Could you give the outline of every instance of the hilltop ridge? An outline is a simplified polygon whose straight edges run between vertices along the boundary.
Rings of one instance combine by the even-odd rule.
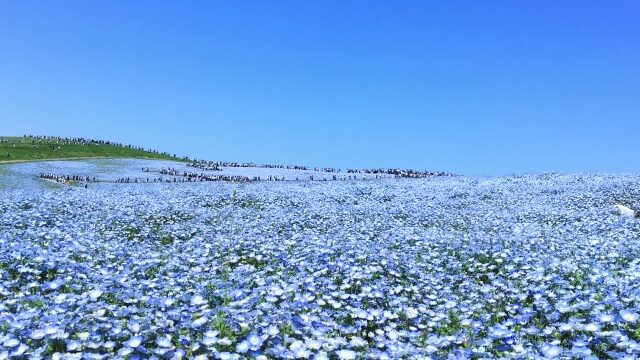
[[[420,178],[438,176],[452,176],[452,174],[441,171],[434,171],[396,168],[367,168],[363,169],[349,168],[344,169],[329,167],[313,167],[297,165],[268,164],[197,160],[186,156],[182,157],[165,152],[111,141],[74,137],[47,136],[35,135],[24,135],[20,137],[12,136],[0,136],[0,164],[5,163],[36,161],[67,160],[74,160],[104,158],[123,158],[168,160],[180,162],[188,162],[190,167],[211,171],[219,170],[223,167],[232,168],[249,168],[282,169],[320,172],[336,174],[334,180],[339,178],[338,173],[344,172],[348,177],[367,176],[391,176],[405,178]]]
[[[159,151],[111,141],[90,139],[75,137],[43,136],[25,135],[20,137],[10,136],[0,136],[0,163],[32,161],[85,159],[92,158],[126,158],[155,159],[181,161],[188,161],[189,157],[179,157],[174,154]]]

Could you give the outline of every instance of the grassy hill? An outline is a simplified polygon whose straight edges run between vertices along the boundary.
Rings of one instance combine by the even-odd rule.
[[[0,163],[5,162],[38,161],[43,160],[95,158],[132,158],[155,159],[181,161],[185,161],[185,158],[180,158],[169,154],[126,145],[81,139],[55,139],[51,138],[45,139],[37,137],[18,137],[0,136]]]

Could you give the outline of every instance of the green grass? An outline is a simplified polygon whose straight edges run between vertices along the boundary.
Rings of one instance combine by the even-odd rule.
[[[182,161],[186,159],[174,156],[153,152],[120,146],[108,145],[83,145],[79,143],[66,144],[58,143],[54,140],[41,140],[29,137],[14,137],[0,136],[0,139],[8,140],[8,142],[0,142],[0,162],[9,162],[32,161],[63,159],[96,158],[132,158],[155,159]]]

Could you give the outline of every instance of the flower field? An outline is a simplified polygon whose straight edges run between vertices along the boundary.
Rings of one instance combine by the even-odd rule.
[[[615,214],[615,203],[640,209],[640,176],[548,175],[490,178],[453,177],[415,180],[372,180],[341,182],[317,182],[153,184],[104,184],[82,187],[0,190],[0,358],[221,358],[262,358],[353,359],[478,357],[539,358],[635,358],[640,352],[640,219]]]

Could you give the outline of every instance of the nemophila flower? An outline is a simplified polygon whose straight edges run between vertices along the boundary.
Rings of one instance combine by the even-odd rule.
[[[239,353],[245,353],[250,349],[250,345],[248,341],[245,340],[245,341],[240,342],[236,347],[236,351]]]
[[[518,354],[521,354],[525,352],[526,351],[523,345],[521,344],[513,344],[511,348],[512,348],[512,350]]]
[[[315,351],[319,350],[322,346],[322,342],[314,339],[306,339],[305,342],[305,344],[310,350]]]
[[[578,338],[572,342],[573,346],[576,347],[580,348],[588,346],[590,342],[587,338],[581,337],[582,338]]]
[[[545,344],[540,347],[540,349],[541,353],[547,358],[556,358],[561,355],[562,351],[559,347],[554,345]]]
[[[600,314],[598,317],[599,320],[604,323],[610,323],[614,321],[615,317],[611,314]]]
[[[218,340],[218,344],[225,346],[228,346],[233,344],[232,340],[228,338],[222,338]]]
[[[23,353],[44,358],[52,341],[63,341],[69,353],[93,352],[108,357],[183,357],[188,353],[203,357],[229,357],[321,358],[344,350],[372,358],[401,358],[495,356],[496,350],[522,357],[548,357],[558,348],[560,356],[593,357],[587,350],[597,348],[607,354],[633,354],[639,350],[628,328],[637,321],[634,279],[640,278],[640,267],[631,259],[639,241],[627,235],[639,231],[633,222],[622,223],[602,206],[612,199],[627,195],[637,177],[536,175],[493,179],[443,178],[411,182],[396,181],[351,183],[256,183],[245,186],[232,200],[230,183],[127,186],[98,185],[88,191],[3,192],[0,197],[0,299],[0,330],[0,346],[8,342],[7,356],[22,343],[32,345]],[[23,201],[35,204],[29,210],[18,207]]]
[[[279,328],[278,327],[274,325],[269,325],[265,332],[268,336],[273,337],[279,334],[280,332]]]
[[[489,335],[495,338],[503,338],[510,337],[513,335],[512,333],[507,327],[498,325],[493,327],[489,329]]]
[[[96,289],[88,292],[88,296],[93,300],[96,300],[104,293],[100,290]]]
[[[80,350],[82,346],[80,342],[78,341],[73,340],[67,342],[67,351],[76,351]],[[125,346],[127,346],[126,344]]]
[[[124,344],[127,346],[133,348],[140,346],[143,340],[142,337],[138,336],[133,336]]]
[[[24,344],[20,344],[16,349],[10,352],[9,356],[12,357],[18,357],[23,355],[29,348],[28,346]]]
[[[45,336],[46,335],[44,331],[40,329],[36,329],[31,332],[29,336],[31,339],[38,340],[44,338]]]
[[[2,346],[7,349],[13,348],[19,345],[20,343],[17,339],[13,338],[7,338],[3,341]]]
[[[141,328],[140,324],[136,322],[129,322],[127,325],[128,329],[133,333],[137,333],[140,332]]]
[[[298,359],[305,359],[310,357],[311,356],[311,352],[306,348],[299,348],[292,351],[294,357]]]
[[[216,335],[212,332],[206,332],[204,336],[201,341],[202,344],[208,347],[209,347],[217,343],[218,339]]]
[[[619,314],[622,319],[623,320],[627,322],[636,322],[640,316],[636,312],[628,310],[621,310],[619,313]]]
[[[252,350],[257,350],[262,345],[263,341],[263,339],[259,336],[256,334],[250,334],[247,338],[247,340]]]
[[[352,360],[356,358],[356,354],[354,351],[348,350],[342,349],[344,350],[340,350],[336,351],[336,355],[337,355],[339,359],[344,360]]]
[[[418,316],[418,310],[414,308],[411,307],[406,310],[406,316],[408,319],[412,319]]]
[[[595,332],[600,330],[600,326],[599,326],[596,324],[590,323],[591,324],[586,324],[581,328],[585,331],[590,332]]]
[[[159,337],[156,339],[156,343],[159,347],[164,348],[168,348],[172,347],[171,339],[167,337]]]
[[[193,326],[195,327],[199,327],[207,323],[208,319],[207,317],[203,316],[195,319],[192,323]]]
[[[218,354],[218,355],[221,360],[233,360],[238,359],[241,357],[237,354],[233,354],[228,352],[222,352]]]
[[[579,347],[572,347],[570,351],[573,356],[580,357],[587,357],[591,355],[592,354],[592,350],[587,348]]]

